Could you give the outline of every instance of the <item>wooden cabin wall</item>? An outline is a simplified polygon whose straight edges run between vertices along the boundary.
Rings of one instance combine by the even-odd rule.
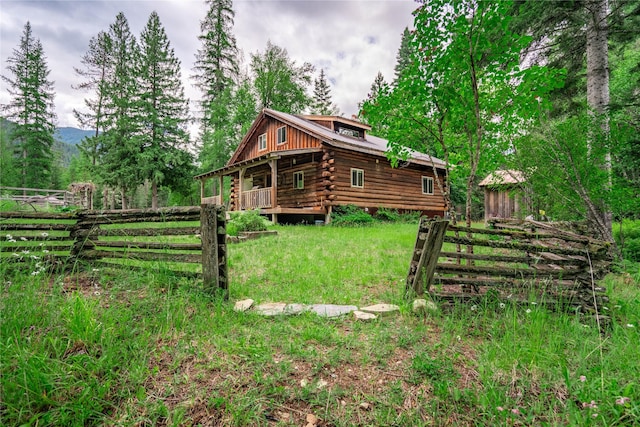
[[[257,157],[270,152],[275,152],[285,150],[312,148],[320,147],[320,140],[312,136],[293,127],[284,124],[268,116],[264,122],[260,125],[250,137],[251,139],[236,161],[239,162]],[[287,129],[287,141],[282,144],[277,144],[277,129],[285,125]],[[267,146],[265,150],[258,150],[258,136],[264,133],[267,133]]]
[[[520,208],[518,197],[514,189],[492,189],[485,187],[485,220],[492,218],[514,218],[518,216]]]
[[[333,192],[336,196],[333,205],[347,205],[351,204],[362,207],[373,208],[382,207],[403,210],[420,210],[431,216],[437,215],[444,216],[445,206],[441,191],[434,179],[434,195],[426,195],[422,193],[422,176],[434,177],[432,167],[413,165],[403,168],[392,168],[389,162],[384,158],[338,149],[332,149],[335,153],[335,182],[336,188]],[[351,188],[351,168],[364,169],[364,188]]]
[[[317,192],[317,187],[320,180],[320,176],[318,172],[319,163],[322,153],[314,153],[282,159],[278,165],[278,192],[277,190],[278,205],[283,208],[321,207],[321,200]],[[304,189],[293,189],[293,174],[300,171],[304,172]]]

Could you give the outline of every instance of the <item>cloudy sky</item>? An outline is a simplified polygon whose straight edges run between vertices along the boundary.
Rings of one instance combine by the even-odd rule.
[[[393,70],[403,30],[413,24],[412,11],[418,6],[411,0],[234,0],[234,9],[236,13],[234,31],[238,46],[243,51],[245,64],[249,62],[251,53],[264,51],[267,40],[287,50],[291,58],[298,64],[309,62],[316,67],[317,73],[323,68],[331,86],[333,100],[347,118],[357,112],[357,103],[365,98],[378,70],[390,81],[393,77]],[[199,46],[200,22],[204,17],[207,9],[204,0],[20,0],[0,0],[0,54],[2,75],[7,75],[7,59],[18,45],[26,22],[30,21],[33,33],[42,42],[56,90],[55,102],[59,126],[78,126],[72,113],[74,108],[82,108],[85,94],[70,87],[77,81],[72,67],[81,67],[80,59],[87,51],[89,39],[102,30],[106,30],[121,10],[128,19],[132,32],[138,37],[153,10],[157,11],[174,49],[182,64],[182,76],[187,95],[193,102],[200,97],[190,81],[195,54]],[[0,103],[6,103],[9,96],[3,81],[0,93]]]

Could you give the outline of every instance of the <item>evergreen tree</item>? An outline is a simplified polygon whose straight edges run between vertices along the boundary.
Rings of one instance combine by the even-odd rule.
[[[268,41],[264,53],[251,54],[251,68],[254,79],[254,85],[258,100],[259,108],[268,108],[292,114],[300,113],[310,106],[311,100],[306,91],[311,82],[311,74],[315,68],[307,62],[298,67],[294,61],[290,59],[286,50]]]
[[[200,139],[201,145],[199,160],[203,168],[209,169],[223,166],[229,158],[234,146],[232,135],[233,131],[230,123],[232,112],[229,107],[233,102],[235,83],[239,73],[238,58],[238,51],[235,38],[232,31],[235,17],[232,0],[206,0],[209,7],[205,18],[201,23],[201,32],[199,39],[202,45],[196,55],[196,60],[194,68],[196,85],[202,93],[200,105]]]
[[[412,35],[408,28],[405,29],[402,35],[401,44],[396,57],[396,64],[394,68],[395,76],[393,84],[397,84],[398,81],[405,70],[408,69],[411,64],[412,46],[411,39],[412,41]]]
[[[85,98],[84,102],[87,111],[74,110],[74,115],[83,129],[89,129],[93,130],[93,137],[85,138],[79,145],[82,156],[88,159],[91,168],[95,173],[100,146],[101,133],[106,132],[105,123],[105,105],[107,97],[107,83],[113,74],[113,62],[112,41],[106,32],[102,31],[89,41],[89,49],[82,59],[83,69],[74,67],[75,74],[85,80],[73,88],[80,90],[93,92],[93,98]]]
[[[151,182],[152,192],[152,209],[158,209],[158,185],[174,182],[184,169],[190,173],[191,158],[188,152],[184,151],[190,139],[186,129],[188,124],[188,104],[180,78],[180,62],[176,57],[157,13],[153,11],[140,37],[140,53],[138,87],[140,101],[136,112],[140,125],[138,162],[143,177]]]
[[[49,71],[41,41],[33,36],[30,23],[27,21],[18,47],[8,59],[10,75],[1,77],[7,84],[7,89],[11,96],[11,101],[3,107],[9,120],[13,120],[16,124],[10,137],[16,149],[15,167],[21,174],[21,187],[46,188],[51,185],[52,172],[54,160],[52,150],[55,131],[53,105],[54,93],[53,82],[48,79]]]
[[[368,94],[366,98],[362,101],[358,103],[358,119],[365,123],[368,123],[367,115],[365,110],[363,110],[364,105],[368,104],[371,105],[375,105],[377,98],[382,94],[387,93],[389,87],[380,71],[379,70],[371,86]],[[385,127],[380,124],[375,131],[381,136],[385,136],[386,132],[384,131]]]
[[[339,108],[331,101],[331,91],[327,82],[323,68],[321,69],[319,78],[314,80],[314,89],[311,110],[311,114],[328,115],[335,115],[339,114]]]
[[[137,156],[140,146],[138,141],[140,132],[135,117],[135,111],[139,106],[136,84],[136,62],[139,57],[139,49],[135,38],[131,32],[126,18],[121,11],[116,17],[116,21],[111,25],[108,34],[112,44],[112,67],[105,83],[104,122],[105,133],[101,137],[99,175],[103,183],[110,187],[120,189],[122,198],[122,208],[127,209],[127,198],[130,192],[143,182],[142,173]]]

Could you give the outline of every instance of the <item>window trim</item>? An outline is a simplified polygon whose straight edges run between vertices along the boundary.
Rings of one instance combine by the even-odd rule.
[[[295,171],[297,172],[293,172],[293,188],[297,190],[304,189],[304,171]]]
[[[286,126],[282,126],[277,128],[277,145],[285,144],[287,141],[287,131]],[[280,142],[281,130],[283,130],[284,135],[284,139],[281,141]]]
[[[350,177],[351,175],[351,187],[356,188],[364,188],[364,184],[365,180],[364,175],[364,171],[363,169],[355,168],[351,168]],[[354,171],[356,174],[356,181],[359,181],[358,176],[359,176],[361,180],[361,184],[359,186],[357,182],[354,183]]]
[[[263,151],[267,149],[267,134],[265,133],[258,135],[258,151]],[[264,147],[262,147],[262,142],[264,143]]]
[[[434,195],[434,178],[429,176],[422,176],[422,194],[427,195]],[[431,183],[426,185],[426,189],[425,187],[425,183]],[[425,191],[425,189],[428,190],[430,189],[430,192]]]

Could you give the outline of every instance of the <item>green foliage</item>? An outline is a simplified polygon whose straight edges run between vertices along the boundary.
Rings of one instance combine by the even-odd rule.
[[[394,209],[383,208],[379,208],[376,212],[374,216],[375,219],[382,222],[399,223],[410,223],[417,224],[422,213],[416,211],[412,211],[401,213]]]
[[[260,215],[259,210],[253,210],[251,211],[244,211],[240,212],[236,211],[229,212],[230,216],[230,220],[227,223],[227,234],[232,235],[236,235],[240,232],[263,231],[267,230],[267,228],[271,223],[264,217]]]
[[[374,222],[374,218],[368,213],[363,210],[363,209],[353,205],[349,205],[345,206],[336,206],[333,210],[331,216],[331,225],[336,226],[363,226],[370,225]]]
[[[306,92],[308,87],[311,83],[311,74],[315,68],[309,63],[304,63],[298,67],[294,61],[290,59],[287,50],[268,41],[264,53],[251,54],[251,69],[254,79],[254,86],[258,101],[259,108],[269,108],[287,113],[296,114],[300,113],[310,106],[311,99]]]
[[[467,219],[471,218],[472,198],[477,176],[482,176],[496,167],[508,150],[511,137],[522,133],[541,110],[545,95],[552,89],[562,84],[562,73],[537,66],[523,69],[519,66],[521,50],[527,45],[529,38],[513,33],[509,28],[511,1],[487,2],[437,0],[423,3],[415,13],[415,29],[411,43],[411,61],[406,61],[394,87],[384,86],[376,97],[372,97],[362,106],[362,113],[377,131],[389,139],[389,156],[394,159],[406,159],[409,148],[442,158],[446,163],[457,165],[450,172],[450,182],[459,182],[459,177],[464,178],[466,190]],[[445,196],[448,205],[451,201],[449,194],[453,191],[447,191]]]
[[[622,252],[623,258],[630,261],[640,262],[640,220],[625,220],[618,226],[614,226],[613,231],[613,235],[615,240]]]

